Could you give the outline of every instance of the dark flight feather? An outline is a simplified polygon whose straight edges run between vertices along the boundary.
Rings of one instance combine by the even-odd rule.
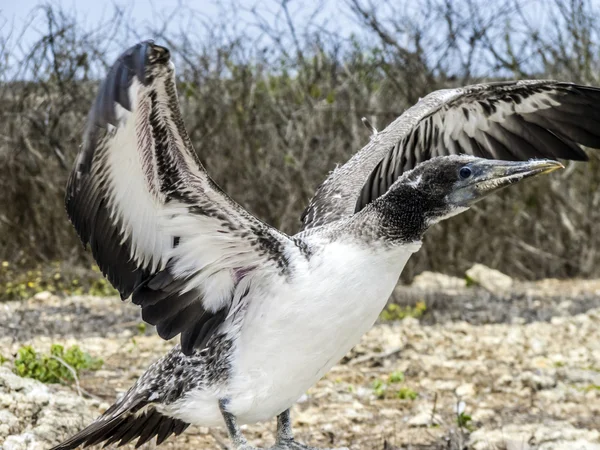
[[[581,146],[600,148],[600,88],[553,81],[510,81],[483,84],[433,92],[407,111],[388,127],[371,138],[371,142],[342,166],[335,170],[318,189],[302,216],[303,230],[314,228],[351,215],[385,193],[404,172],[414,168],[416,164],[435,156],[455,154],[469,154],[479,157],[512,160],[524,160],[534,158],[555,158],[586,161],[587,157]]]

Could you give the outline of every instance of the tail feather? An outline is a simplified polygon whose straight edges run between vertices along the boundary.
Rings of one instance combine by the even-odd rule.
[[[86,447],[102,443],[106,446],[118,442],[117,447],[124,445],[137,438],[136,449],[157,435],[157,445],[161,443],[172,434],[179,435],[190,425],[177,419],[166,416],[157,411],[152,405],[144,402],[138,402],[124,409],[112,407],[94,422],[71,438],[52,448],[51,450],[71,450],[81,446]]]

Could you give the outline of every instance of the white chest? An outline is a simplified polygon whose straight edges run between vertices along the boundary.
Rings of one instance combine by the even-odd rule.
[[[360,249],[341,243],[328,246],[327,251],[315,255],[290,280],[256,290],[257,295],[250,298],[233,360],[233,375],[230,386],[231,409],[242,423],[265,420],[289,407],[351,349],[374,323],[396,285],[399,276],[410,255],[419,248],[415,245],[390,249]]]

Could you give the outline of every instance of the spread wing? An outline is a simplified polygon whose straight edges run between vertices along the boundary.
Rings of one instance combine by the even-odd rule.
[[[187,354],[203,346],[223,322],[232,306],[246,295],[253,275],[278,276],[285,272],[288,253],[296,247],[288,237],[258,220],[224,194],[210,178],[196,157],[181,118],[174,80],[174,68],[167,49],[144,41],[126,51],[109,71],[89,115],[84,141],[68,183],[65,202],[68,214],[84,245],[88,244],[101,270],[125,299],[131,295],[133,302],[141,306],[143,319],[156,326],[161,337],[168,339],[181,333],[182,349]]]
[[[586,156],[579,145],[600,149],[600,89],[555,81],[511,81],[475,85],[457,89],[435,91],[421,100],[381,132],[374,135],[369,143],[345,164],[332,172],[319,188],[302,216],[303,230],[313,228],[353,214],[384,193],[402,173],[415,167],[418,163],[436,156],[464,153],[486,158],[513,160],[526,160],[532,158],[555,158],[586,161]]]

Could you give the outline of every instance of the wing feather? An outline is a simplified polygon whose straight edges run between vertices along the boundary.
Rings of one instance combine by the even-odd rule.
[[[407,111],[383,131],[372,137],[371,142],[342,166],[334,171],[319,188],[302,217],[304,231],[351,215],[385,192],[402,173],[413,168],[416,164],[435,156],[464,153],[487,158],[518,160],[543,157],[577,160],[588,160],[580,145],[600,149],[600,88],[553,81],[529,81],[489,83],[433,92]]]
[[[232,304],[243,297],[246,288],[237,293],[242,278],[260,274],[279,275],[286,269],[288,258],[285,252],[296,247],[287,236],[261,222],[229,198],[210,178],[197,158],[181,118],[174,80],[174,69],[167,49],[144,41],[128,50],[115,63],[101,87],[90,113],[82,147],[69,180],[65,202],[68,214],[84,245],[89,245],[98,266],[124,299],[131,296],[134,303],[141,306],[143,319],[156,326],[159,335],[166,339],[182,334],[182,350],[187,354],[203,346],[223,323]]]

